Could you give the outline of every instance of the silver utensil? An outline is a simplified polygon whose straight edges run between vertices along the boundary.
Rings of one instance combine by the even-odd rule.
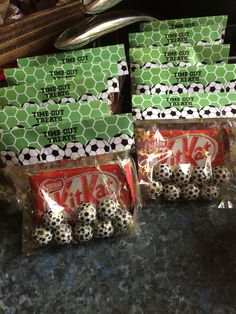
[[[88,44],[98,38],[106,34],[119,29],[127,26],[134,23],[144,21],[152,21],[156,18],[133,11],[116,11],[114,12],[104,13],[96,16],[88,17],[82,21],[63,32],[58,38],[55,43],[55,48],[63,50],[72,50],[80,48]]]
[[[83,11],[87,14],[97,14],[107,10],[114,6],[122,1],[123,0],[98,0],[88,1],[84,0],[83,3],[82,11]]]

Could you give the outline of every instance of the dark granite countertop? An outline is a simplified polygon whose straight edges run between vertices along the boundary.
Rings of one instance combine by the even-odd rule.
[[[236,313],[236,216],[233,210],[220,209],[216,210],[186,206],[186,208],[169,204],[172,207],[143,209],[140,219],[141,231],[138,237],[129,236],[123,238],[94,242],[88,245],[70,248],[62,248],[34,256],[28,257],[22,257],[20,253],[21,241],[21,217],[0,217],[0,313],[10,314],[15,313],[117,313],[164,313],[191,313],[202,313],[227,314]]]

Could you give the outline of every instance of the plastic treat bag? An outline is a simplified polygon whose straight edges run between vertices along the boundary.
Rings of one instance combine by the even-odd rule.
[[[135,126],[135,136],[139,178],[145,200],[156,200],[160,205],[164,202],[169,201],[189,201],[193,201],[198,202],[199,206],[205,206],[209,203],[211,207],[234,207],[236,202],[234,190],[235,167],[233,165],[234,161],[235,143],[232,139],[232,126],[234,123],[217,120],[207,120],[203,121],[191,120],[185,121],[177,120],[171,123],[171,120],[161,121],[154,120],[152,121],[136,121]]]
[[[185,46],[217,44],[223,44],[224,39],[225,28],[222,32],[222,25],[218,24],[214,24],[216,25],[203,26],[188,28],[170,30],[150,31],[149,32],[131,33],[129,35],[129,44],[131,48],[136,47],[164,46],[177,46],[181,45]]]
[[[195,93],[190,95],[188,94],[168,95],[164,94],[156,95],[134,95],[132,98],[132,112],[134,120],[144,120],[167,119],[196,119],[200,118],[204,119],[209,118],[236,118],[236,93],[230,92],[232,93],[205,93],[199,94]]]
[[[143,31],[161,30],[183,28],[188,28],[218,24],[222,25],[222,29],[225,29],[227,25],[228,17],[229,16],[224,15],[220,15],[218,16],[197,17],[189,18],[172,19],[168,20],[156,20],[151,22],[145,23],[141,23],[140,26],[140,30]]]
[[[135,90],[135,94],[181,94],[204,93],[235,92],[236,76],[236,64],[216,64],[214,65],[207,65],[199,67],[195,66],[188,66],[183,68],[179,67],[171,67],[166,69],[156,68],[146,70],[144,69],[138,69],[134,72]]]
[[[11,132],[4,132],[0,141],[2,162],[8,166],[4,170],[4,175],[11,180],[16,191],[15,195],[19,205],[24,208],[23,239],[23,253],[29,254],[48,244],[63,244],[87,242],[94,237],[107,238],[114,235],[135,231],[137,210],[140,205],[139,193],[134,164],[132,160],[128,155],[133,143],[133,127],[131,115],[116,115],[95,120],[89,119],[74,123],[64,123],[57,125],[36,127],[32,129],[18,129]],[[16,167],[10,166],[9,159]],[[16,145],[11,145],[14,137]]]
[[[175,66],[185,67],[188,66],[200,66],[208,64],[221,63],[228,63],[229,52],[230,50],[230,45],[209,45],[211,46],[202,45],[190,46],[192,47],[187,46],[165,47],[152,47],[130,48],[129,52],[130,58],[130,63],[131,73],[140,68],[147,69],[159,67],[160,68],[167,68]]]
[[[77,122],[83,119],[96,119],[105,116],[110,115],[111,113],[109,105],[109,99],[99,100],[84,102],[70,103],[68,107],[68,103],[55,104],[51,104],[48,106],[33,106],[25,108],[9,107],[4,108],[1,110],[0,121],[0,130],[3,131],[13,130],[19,128],[29,128],[38,126],[44,124],[55,124],[63,122]]]
[[[119,113],[121,110],[121,104],[119,84],[117,74],[115,74],[111,77],[105,73],[99,73],[101,74],[96,74],[91,77],[86,77],[86,76],[78,78],[64,79],[56,80],[53,82],[36,83],[32,86],[22,85],[13,86],[0,89],[0,101],[2,107],[8,105],[19,107],[28,107],[36,104],[39,105],[41,104],[46,105],[54,103],[74,103],[78,101],[85,101],[109,99],[111,103],[111,109],[113,113]]]

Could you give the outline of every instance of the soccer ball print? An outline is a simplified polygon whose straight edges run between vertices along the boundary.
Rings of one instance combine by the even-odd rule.
[[[236,80],[231,80],[230,82],[226,84],[226,92],[235,92],[236,90]]]
[[[158,67],[158,65],[156,63],[152,62],[148,62],[146,63],[141,67],[144,69],[149,69]]]
[[[85,93],[87,94],[84,94],[79,97],[79,101],[93,101],[97,99],[97,97],[89,93]]]
[[[16,154],[14,152],[7,150],[9,151],[1,151],[0,153],[0,157],[3,164],[7,166],[15,166],[19,165],[19,161]]]
[[[131,149],[131,148],[133,144],[134,143],[133,138],[126,134],[116,134],[110,141],[110,146],[112,151],[115,152],[120,152],[125,151]]]
[[[222,107],[221,111],[221,115],[224,117],[230,117],[228,118],[235,117],[236,117],[236,105],[234,104],[227,104],[229,105],[224,105],[226,106]]]
[[[136,69],[140,69],[141,67],[141,65],[137,63],[133,63],[135,62],[131,63],[133,62],[130,63],[130,68],[133,73]]]
[[[225,92],[225,87],[221,82],[216,81],[209,83],[205,88],[205,92],[208,93],[223,92]]]
[[[71,97],[67,98],[62,98],[60,101],[60,103],[63,103],[61,104],[66,103],[75,103],[76,101],[76,99]]]
[[[64,147],[65,155],[66,158],[73,159],[77,159],[78,157],[82,157],[86,156],[85,149],[84,150],[84,145],[80,143],[75,141],[76,142],[71,142],[67,143]]]
[[[221,115],[221,110],[216,107],[212,105],[207,105],[209,106],[204,106],[199,112],[200,117],[205,118],[219,118]]]
[[[109,78],[107,82],[108,84],[108,92],[110,93],[114,93],[119,92],[119,83],[117,78]]]
[[[22,149],[18,156],[19,161],[21,165],[31,165],[39,163],[40,159],[40,150],[36,149],[32,147],[28,147],[23,149]]]
[[[160,110],[157,108],[153,107],[149,107],[145,109],[142,112],[142,116],[144,120],[151,120],[158,119],[160,115]]]
[[[149,94],[150,96],[151,92],[150,87],[147,85],[139,84],[141,85],[137,85],[136,88],[136,93],[137,95],[142,94]]]
[[[180,83],[178,84],[172,85],[169,89],[169,94],[180,94],[184,93],[184,94],[188,93],[188,92],[187,88],[182,84]]]
[[[41,150],[40,155],[40,161],[45,162],[52,162],[56,161],[61,160],[63,159],[65,155],[64,150],[61,149],[58,145],[54,144],[48,144]]]
[[[98,96],[98,99],[101,100],[108,99],[110,94],[109,94],[108,90],[106,90],[102,91]]]
[[[183,108],[181,114],[181,118],[188,119],[193,119],[198,118],[200,117],[199,112],[199,111],[196,107],[190,106],[188,106]]]
[[[168,93],[169,87],[167,85],[161,84],[155,84],[151,89],[151,93],[152,95],[157,94],[164,94]]]
[[[127,75],[129,74],[127,62],[123,60],[119,62],[118,63],[118,75],[121,76]]]
[[[179,119],[181,116],[181,111],[178,109],[174,107],[168,107],[166,108],[161,111],[160,118],[165,119]]]
[[[158,66],[162,69],[165,69],[176,66],[171,62],[165,62],[159,65],[161,66]]]
[[[93,156],[108,153],[110,150],[110,146],[107,141],[106,141],[101,138],[94,138],[96,139],[92,139],[86,144],[85,151],[87,156]]]
[[[134,120],[142,120],[142,113],[141,109],[137,108],[133,108],[132,111],[132,115]]]
[[[196,93],[203,93],[205,92],[203,84],[199,83],[191,83],[187,88],[189,94]]]

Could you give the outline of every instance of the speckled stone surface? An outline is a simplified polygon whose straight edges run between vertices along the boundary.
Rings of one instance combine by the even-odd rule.
[[[167,207],[162,209],[153,207],[144,209],[140,218],[141,231],[139,236],[114,239],[110,241],[98,241],[85,246],[69,248],[62,248],[49,252],[25,258],[20,255],[21,239],[20,217],[0,217],[0,313],[94,313],[146,313],[186,313],[191,314],[200,313],[227,314],[236,313],[236,210],[226,209],[213,210],[208,208],[174,206],[171,204]]]

